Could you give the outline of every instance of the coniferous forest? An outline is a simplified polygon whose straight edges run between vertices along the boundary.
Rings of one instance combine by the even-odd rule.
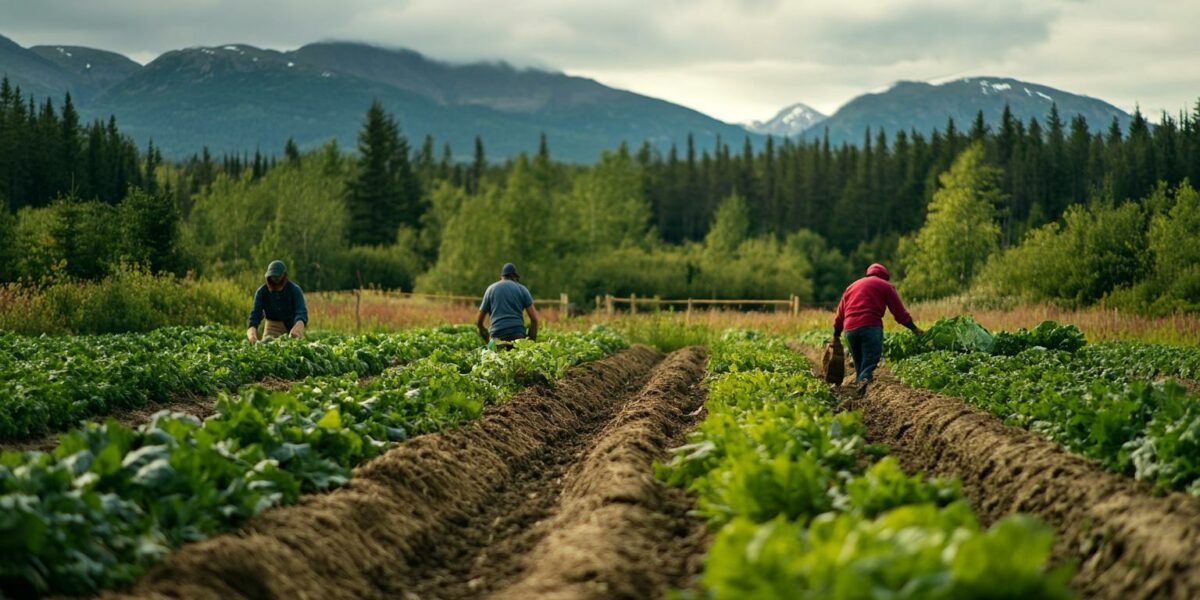
[[[407,140],[402,121],[376,104],[367,109],[356,149],[328,145],[302,152],[289,140],[281,148],[214,157],[204,148],[186,161],[166,162],[150,142],[141,150],[112,120],[83,124],[69,101],[27,97],[4,82],[0,95],[0,280],[44,287],[66,280],[98,280],[128,270],[251,282],[272,258],[284,258],[305,289],[345,289],[362,284],[437,292],[478,293],[506,260],[520,264],[530,286],[542,294],[626,294],[734,298],[799,296],[809,303],[829,303],[869,262],[884,261],[896,270],[902,291],[920,299],[959,295],[1080,305],[1104,301],[1149,312],[1195,310],[1200,284],[1200,228],[1191,182],[1200,181],[1200,105],[1154,124],[1137,112],[1128,128],[1062,118],[1054,107],[1045,119],[1022,122],[1006,111],[1000,122],[954,123],[933,132],[868,133],[858,144],[834,146],[825,139],[769,139],[758,148],[746,140],[722,140],[712,148],[688,144],[661,152],[647,144],[615,147],[589,166],[554,161],[552,139],[542,138],[540,152],[501,163],[489,161],[483,143],[457,150],[430,138]]]

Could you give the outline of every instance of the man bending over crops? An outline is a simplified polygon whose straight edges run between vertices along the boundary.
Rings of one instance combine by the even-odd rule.
[[[306,328],[308,316],[304,294],[301,288],[287,277],[286,265],[282,261],[277,260],[270,262],[265,276],[266,282],[256,290],[248,321],[247,339],[252,344],[258,342],[257,331],[258,326],[265,316],[266,323],[263,334],[264,339],[290,334],[294,338],[302,338]]]
[[[477,327],[480,337],[493,349],[510,349],[514,340],[526,338],[536,340],[539,323],[539,317],[528,289],[519,282],[519,275],[515,266],[511,262],[502,266],[500,281],[492,284],[486,290],[480,306],[477,318]],[[529,313],[530,324],[527,332],[525,327],[523,313]],[[485,328],[484,321],[490,314],[490,328]]]
[[[838,306],[834,326],[834,344],[840,343],[841,333],[845,330],[856,373],[855,383],[859,397],[865,394],[881,357],[883,337],[883,314],[889,309],[896,321],[920,336],[924,333],[915,323],[905,308],[894,286],[889,283],[890,274],[882,264],[874,263],[867,269],[866,276],[852,283],[844,292]]]

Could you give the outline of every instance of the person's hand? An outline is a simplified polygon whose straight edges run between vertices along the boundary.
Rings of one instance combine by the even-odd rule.
[[[247,331],[247,339],[250,344],[256,344],[258,341],[256,328],[249,328]]]
[[[924,330],[923,330],[918,326],[914,325],[914,329],[913,330],[916,336],[921,337],[925,334]]]
[[[289,333],[292,338],[299,339],[303,337],[305,330],[306,326],[304,321],[297,321]]]

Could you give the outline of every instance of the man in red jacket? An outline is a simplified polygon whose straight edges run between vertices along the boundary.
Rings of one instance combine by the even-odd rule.
[[[889,283],[890,275],[883,265],[876,263],[867,268],[866,276],[852,283],[845,291],[839,303],[834,324],[834,341],[838,341],[844,329],[855,367],[858,396],[864,395],[882,355],[883,329],[883,314],[889,309],[896,320],[919,336],[924,333],[914,322],[902,303],[894,286]]]

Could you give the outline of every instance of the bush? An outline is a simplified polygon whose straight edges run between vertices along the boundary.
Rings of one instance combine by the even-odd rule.
[[[1148,256],[1145,211],[1136,203],[1127,203],[1120,206],[1094,205],[1090,207],[1074,206],[1066,210],[1064,226],[1053,223],[1030,232],[1023,244],[993,257],[986,266],[981,279],[990,289],[991,293],[1032,301],[1053,301],[1068,305],[1083,305],[1095,302],[1117,289],[1134,284],[1146,274]]]
[[[199,280],[168,275],[156,276],[136,267],[119,267],[110,275],[98,281],[61,281],[42,288],[11,284],[0,287],[0,329],[25,334],[92,334],[146,331],[170,325],[241,324],[250,304],[250,290],[241,289],[226,280]]]
[[[360,273],[363,286],[391,289],[413,290],[416,277],[422,270],[422,259],[410,245],[398,243],[391,246],[353,246],[344,251],[338,260],[337,273],[325,278],[337,281],[336,288],[351,289],[359,287],[358,277]]]

